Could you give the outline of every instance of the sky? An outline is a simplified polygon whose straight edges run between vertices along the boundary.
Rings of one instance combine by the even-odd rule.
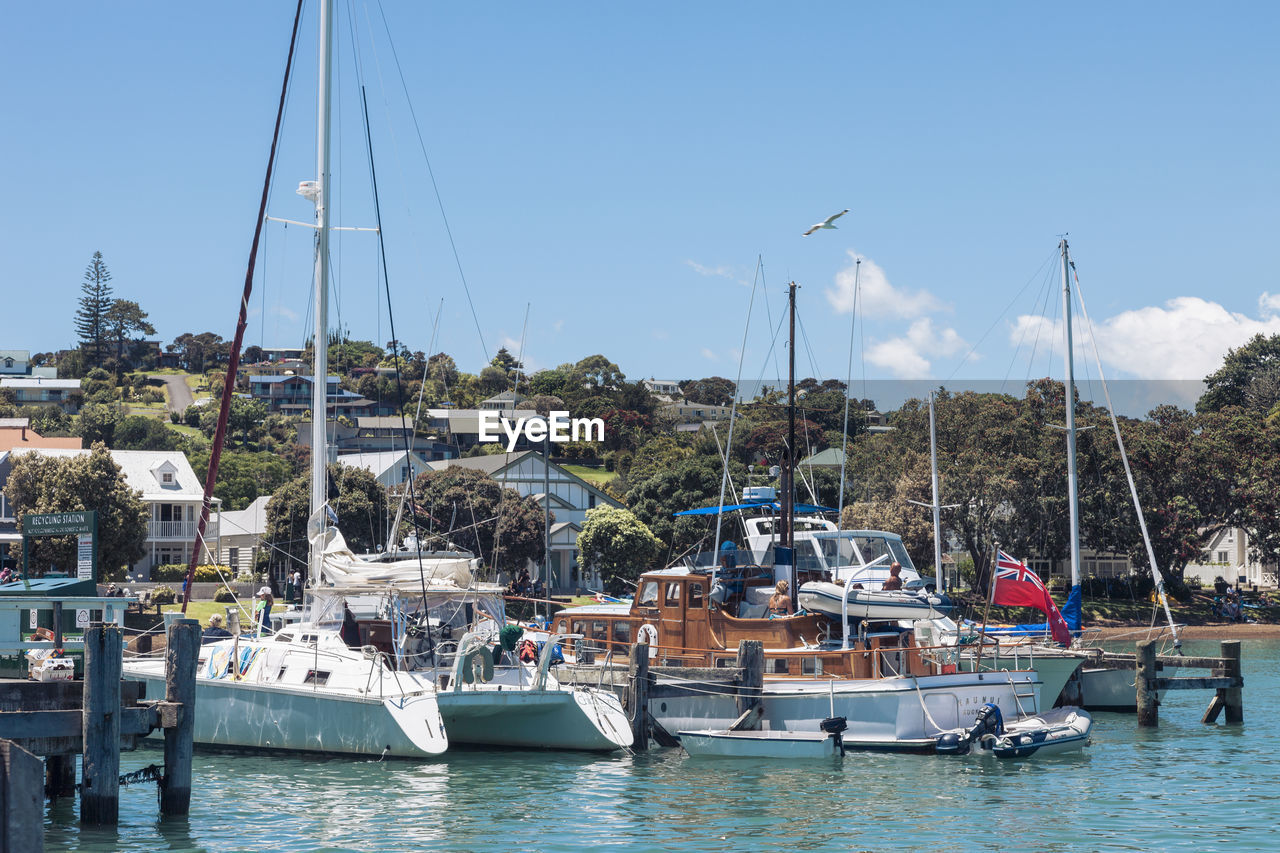
[[[911,379],[949,386],[1062,374],[1059,238],[1067,233],[1105,375],[1110,379],[1199,380],[1254,334],[1280,333],[1280,281],[1270,254],[1280,222],[1279,6],[1269,3],[962,3],[464,3],[338,2],[333,200],[339,225],[375,225],[359,98],[366,91],[393,311],[389,316],[372,232],[335,235],[332,325],[383,344],[395,334],[414,350],[447,351],[474,373],[504,344],[536,370],[603,352],[630,378],[778,377],[786,335],[780,328],[787,282],[799,283],[798,373],[826,378]],[[11,4],[0,39],[5,115],[0,145],[5,203],[0,206],[0,349],[54,350],[74,345],[73,311],[89,256],[101,250],[117,297],[139,302],[166,343],[186,331],[233,335],[293,15],[292,2]],[[310,229],[267,223],[245,344],[301,346],[312,322]],[[315,7],[308,1],[268,214],[308,222],[314,209],[293,190],[315,174]],[[1090,327],[1076,313],[1077,371],[1093,372]],[[802,231],[846,207],[836,230]],[[856,260],[860,310],[852,316]]]

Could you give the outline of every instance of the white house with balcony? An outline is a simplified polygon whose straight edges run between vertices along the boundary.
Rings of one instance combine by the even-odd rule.
[[[140,493],[149,515],[144,557],[130,567],[129,574],[149,577],[151,568],[158,565],[189,562],[198,523],[203,496],[203,488],[184,454],[179,451],[152,451],[110,450],[112,458],[120,468],[127,485]],[[205,540],[209,545],[200,560],[211,561],[218,536],[218,508],[221,500],[214,498],[212,511],[206,527]],[[36,452],[53,457],[66,458],[89,453],[88,449],[29,448],[13,450],[14,455]]]

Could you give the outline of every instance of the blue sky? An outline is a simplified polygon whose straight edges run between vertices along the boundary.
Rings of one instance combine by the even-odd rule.
[[[358,63],[369,94],[398,335],[415,349],[428,349],[436,306],[445,304],[437,344],[475,372],[501,343],[517,349],[528,304],[527,362],[536,369],[604,352],[631,377],[735,376],[758,257],[775,324],[788,279],[801,283],[802,372],[842,378],[848,357],[851,259],[862,256],[863,309],[853,372],[872,378],[997,379],[1061,371],[1046,342],[1060,313],[1047,292],[1058,234],[1068,232],[1109,376],[1198,379],[1255,332],[1280,332],[1280,285],[1270,253],[1280,221],[1277,12],[1275,4],[859,4],[851,3],[449,4],[340,2],[337,192],[340,223],[373,225],[356,90]],[[93,250],[103,251],[117,296],[140,302],[166,342],[185,331],[232,334],[292,16],[291,2],[71,4],[11,5],[0,40],[6,118],[0,149],[5,175],[0,240],[4,287],[0,348],[47,350],[70,346],[81,275]],[[309,233],[271,224],[246,343],[300,345],[309,321]],[[312,208],[293,193],[298,181],[314,177],[314,8],[308,8],[270,213],[305,221]],[[345,234],[335,243],[336,313],[356,338],[390,338],[369,234]],[[744,379],[772,374],[769,321],[757,300],[746,350]],[[403,73],[458,253],[455,262],[398,74]],[[804,228],[847,206],[838,230],[801,237]],[[381,24],[385,13],[400,64],[398,71]],[[460,265],[474,302],[478,332],[459,276]]]

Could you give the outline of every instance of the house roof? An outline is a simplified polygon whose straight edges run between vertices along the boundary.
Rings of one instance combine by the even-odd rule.
[[[356,420],[359,429],[390,429],[399,430],[406,427],[410,430],[414,429],[412,417],[388,416],[358,416]]]
[[[362,468],[371,472],[376,477],[380,477],[387,472],[404,463],[408,454],[405,450],[393,451],[342,453],[338,455],[337,460],[340,464],[355,468]],[[430,465],[419,454],[414,453],[411,458],[415,470],[425,469]]]
[[[812,466],[819,467],[841,467],[844,463],[844,452],[837,448],[829,448],[816,454],[814,454],[798,463],[798,467]]]
[[[257,498],[244,510],[222,512],[220,516],[221,530],[224,535],[248,535],[263,536],[266,531],[266,508],[272,495],[262,495]]]
[[[81,386],[79,379],[61,379],[42,377],[2,377],[0,381],[0,387],[19,389],[47,388],[53,390],[79,390]]]
[[[128,486],[141,492],[144,501],[203,500],[203,488],[182,451],[110,450],[111,456],[120,468]],[[89,453],[90,449],[73,449],[33,447],[29,448],[15,448],[15,454],[35,452],[54,458],[70,458]],[[174,482],[169,486],[163,486],[152,470],[169,462],[173,466]]]
[[[534,450],[493,454],[473,457],[438,460],[427,463],[432,470],[441,471],[453,466],[461,467],[480,471],[492,477],[508,467],[516,465],[525,457],[531,455],[538,459],[543,459],[542,454]],[[564,478],[587,489],[611,506],[623,506],[598,487],[552,461],[548,463],[557,474],[557,478]]]

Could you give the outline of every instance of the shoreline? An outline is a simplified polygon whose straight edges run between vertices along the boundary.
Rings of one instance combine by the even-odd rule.
[[[1197,625],[1179,625],[1179,638],[1188,640],[1263,639],[1280,638],[1280,624],[1268,623],[1212,623]],[[1112,640],[1132,636],[1135,641],[1147,632],[1168,634],[1168,626],[1128,625],[1109,625],[1107,626],[1095,626],[1091,629],[1100,633],[1102,639]]]

